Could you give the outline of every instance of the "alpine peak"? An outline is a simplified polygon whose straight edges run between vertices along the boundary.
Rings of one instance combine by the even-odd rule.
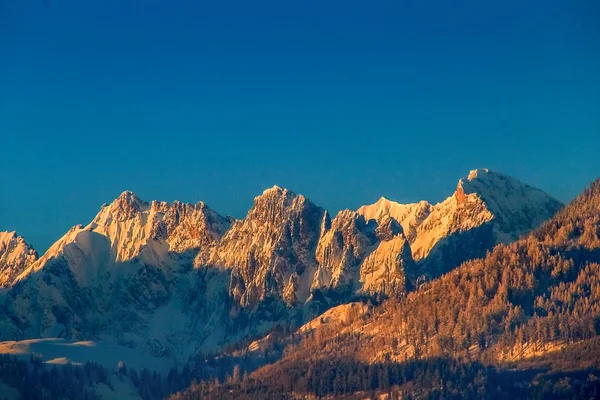
[[[458,237],[469,237],[473,243],[471,247],[480,249],[489,248],[498,242],[509,242],[528,232],[550,217],[563,205],[541,190],[534,188],[506,175],[482,167],[470,171],[467,177],[459,180],[455,192],[445,200],[437,204],[433,205],[425,201],[411,204],[401,204],[382,198],[372,205],[363,206],[357,211],[368,220],[372,219],[380,221],[383,216],[389,216],[400,223],[409,242],[414,259],[420,261],[430,258],[431,264],[439,264],[440,259],[448,260],[452,267],[465,261],[461,258],[452,259],[452,255],[461,253],[468,259],[485,253],[470,254],[455,251],[455,242]]]
[[[108,213],[121,221],[133,218],[141,212],[149,205],[143,201],[132,191],[127,190],[122,193],[111,203],[107,207],[103,207],[101,213]]]
[[[11,285],[21,273],[37,260],[38,254],[31,246],[26,243],[24,238],[20,236],[14,231],[10,232],[0,232],[0,287]]]
[[[470,171],[468,176],[467,178],[468,180],[472,180],[482,175],[483,174],[489,174],[490,172],[490,170],[486,168],[477,168],[475,169]]]
[[[293,191],[286,188],[283,188],[275,184],[274,186],[263,191],[263,193],[255,198],[255,203],[265,201],[272,201],[276,199],[287,199],[292,200],[297,197],[304,198],[304,196],[297,194]]]
[[[116,201],[133,203],[142,202],[140,198],[134,192],[129,190],[125,190],[114,200]]]
[[[270,188],[264,190],[262,194],[263,195],[257,196],[260,197],[270,195],[279,195],[290,192],[292,194],[294,193],[285,188],[283,188],[277,185],[275,185]]]

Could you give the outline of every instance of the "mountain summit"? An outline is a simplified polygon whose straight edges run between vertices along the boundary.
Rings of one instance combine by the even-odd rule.
[[[17,277],[31,265],[36,261],[38,256],[36,251],[29,245],[28,245],[23,237],[18,236],[16,232],[6,232],[0,232],[0,287],[10,286]]]
[[[197,265],[219,266],[232,269],[232,279],[230,285],[230,294],[240,305],[253,307],[270,296],[283,297],[286,303],[304,302],[308,298],[311,280],[317,265],[314,252],[321,233],[321,223],[325,214],[325,210],[317,206],[308,199],[289,190],[274,186],[255,198],[253,206],[248,212],[246,218],[235,222],[215,247],[201,251],[196,261]]]
[[[377,203],[359,208],[358,212],[368,219],[377,219],[384,215],[388,215],[398,221],[409,233],[407,237],[410,243],[413,258],[423,265],[422,271],[430,275],[435,275],[445,272],[469,259],[482,256],[497,243],[508,243],[527,233],[552,216],[562,207],[561,203],[544,192],[503,174],[484,169],[477,169],[470,171],[467,177],[459,180],[455,192],[445,200],[435,205],[422,201],[418,203],[404,205],[381,198]]]

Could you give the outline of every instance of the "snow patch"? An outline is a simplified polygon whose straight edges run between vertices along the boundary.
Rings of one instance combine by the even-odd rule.
[[[33,354],[39,356],[43,362],[51,364],[84,364],[89,361],[98,363],[108,368],[116,368],[119,361],[123,361],[126,366],[139,370],[146,368],[160,372],[166,372],[174,365],[169,360],[162,358],[156,358],[141,350],[129,348],[110,341],[87,342],[70,342],[61,338],[45,338],[41,339],[32,339],[20,341],[10,341],[0,342],[0,354],[8,354],[28,359]]]

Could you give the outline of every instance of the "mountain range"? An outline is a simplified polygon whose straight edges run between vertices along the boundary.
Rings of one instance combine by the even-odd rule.
[[[250,354],[255,358],[281,348],[286,349],[264,366],[255,370],[247,378],[219,383],[201,382],[172,397],[178,399],[220,398],[275,399],[320,398],[340,399],[383,398],[590,399],[597,399],[600,392],[600,178],[582,194],[533,231],[514,242],[498,244],[483,257],[470,260],[439,278],[428,282],[406,296],[376,304],[354,302],[333,307],[292,334],[275,333],[250,345],[242,352],[233,353],[241,364]]]
[[[195,204],[146,202],[128,190],[102,208],[90,223],[73,227],[41,256],[14,232],[0,233],[0,337],[2,341],[58,338],[72,342],[103,341],[139,351],[172,365],[183,365],[197,354],[218,354],[249,339],[262,338],[281,325],[291,332],[305,325],[315,327],[328,315],[345,315],[348,307],[362,315],[361,301],[376,305],[389,299],[401,303],[443,280],[452,279],[453,271],[467,270],[469,261],[486,256],[495,246],[506,246],[529,234],[558,212],[564,205],[544,192],[505,175],[485,169],[476,169],[458,181],[455,192],[437,205],[424,201],[404,205],[384,198],[355,210],[343,210],[334,216],[305,197],[277,185],[261,193],[243,220],[221,215],[202,202]],[[412,356],[419,350],[413,349],[398,353],[399,357]]]

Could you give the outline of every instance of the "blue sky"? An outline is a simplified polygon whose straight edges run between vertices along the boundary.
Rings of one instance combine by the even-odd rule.
[[[520,1],[420,0],[379,2],[329,1],[146,1],[0,0],[0,230],[16,230],[42,250],[75,224],[88,222],[102,205],[129,188],[145,199],[204,201],[221,213],[243,217],[255,196],[274,184],[291,188],[333,212],[378,200],[381,195],[404,202],[425,199],[438,202],[452,192],[459,178],[475,167],[486,167],[512,175],[567,202],[600,174],[600,7],[597,1]]]

